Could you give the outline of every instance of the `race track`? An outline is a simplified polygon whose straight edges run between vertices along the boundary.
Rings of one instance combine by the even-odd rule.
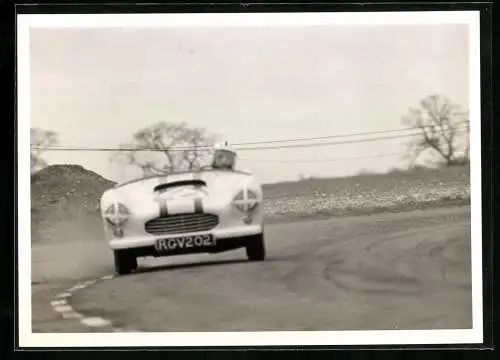
[[[458,207],[414,212],[269,225],[266,231],[268,258],[265,262],[253,263],[247,261],[243,250],[214,255],[201,255],[139,260],[140,268],[137,273],[98,283],[76,293],[70,301],[75,310],[89,316],[98,316],[111,320],[114,326],[144,331],[219,331],[300,330],[364,330],[466,328],[472,327],[470,263],[470,207]]]

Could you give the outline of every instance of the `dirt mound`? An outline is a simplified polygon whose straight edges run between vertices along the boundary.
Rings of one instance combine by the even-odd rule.
[[[96,207],[100,197],[104,191],[112,187],[115,183],[101,176],[78,165],[52,165],[41,170],[31,176],[31,205],[32,227],[32,242],[56,242],[69,237],[73,240],[83,240],[88,238],[101,237],[100,220]]]

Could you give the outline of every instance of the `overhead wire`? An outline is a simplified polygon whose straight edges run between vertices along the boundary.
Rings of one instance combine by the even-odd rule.
[[[410,134],[402,134],[359,139],[340,141],[314,143],[266,146],[240,147],[235,143],[233,147],[236,150],[241,151],[264,150],[284,149],[293,148],[302,148],[328,146],[361,143],[412,137],[420,134],[418,132]],[[181,147],[169,147],[168,149],[158,148],[143,148],[129,147],[107,148],[102,148],[57,146],[45,147],[33,146],[32,144],[31,148],[47,151],[92,151],[103,152],[107,151],[120,152],[141,152],[145,151],[152,152],[181,151],[210,149],[213,147],[208,145],[195,147],[191,146]],[[358,136],[362,134],[367,134],[368,132],[362,133],[347,135],[334,135],[311,138],[280,140],[273,140],[273,142],[283,142],[287,141],[291,142],[296,141],[306,141],[314,139],[324,139],[336,137]],[[394,129],[392,130],[385,130],[385,132],[392,132],[397,131]],[[259,142],[254,142],[252,143],[256,144]],[[456,132],[460,133],[461,131]]]
[[[274,159],[255,159],[239,158],[239,160],[253,162],[279,163],[293,164],[296,163],[322,163],[342,161],[353,160],[357,160],[370,158],[374,158],[394,156],[402,156],[402,152],[394,152],[390,153],[382,153],[370,155],[353,157],[341,157],[337,158],[317,159],[302,159],[292,160],[286,159],[288,160]]]
[[[370,130],[372,131],[349,133],[313,137],[297,138],[289,139],[271,140],[267,140],[248,142],[233,143],[233,145],[256,145],[272,143],[294,142],[301,141],[309,141],[322,140],[336,138],[343,138],[347,137],[360,136],[375,135],[387,133],[405,132],[412,131],[418,134],[421,130],[421,128],[428,128],[435,127],[435,125],[427,125],[420,128],[410,127],[396,129]],[[464,124],[469,122],[467,121],[462,121],[460,122],[456,122],[455,125],[459,125]]]

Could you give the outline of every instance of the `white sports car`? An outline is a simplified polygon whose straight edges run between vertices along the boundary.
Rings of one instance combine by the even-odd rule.
[[[262,261],[265,257],[264,233],[263,228],[262,190],[260,185],[250,173],[238,171],[209,169],[200,171],[182,172],[143,178],[120,184],[104,192],[100,201],[100,209],[107,240],[114,254],[115,266],[117,274],[126,274],[137,269],[137,257],[154,256],[163,256],[200,253],[216,253],[245,247],[247,256],[252,261]]]

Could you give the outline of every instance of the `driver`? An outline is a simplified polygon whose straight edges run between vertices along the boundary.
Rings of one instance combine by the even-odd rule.
[[[219,169],[234,170],[236,161],[236,152],[228,146],[227,141],[224,145],[218,144],[214,146],[214,153],[212,163],[212,168]]]

